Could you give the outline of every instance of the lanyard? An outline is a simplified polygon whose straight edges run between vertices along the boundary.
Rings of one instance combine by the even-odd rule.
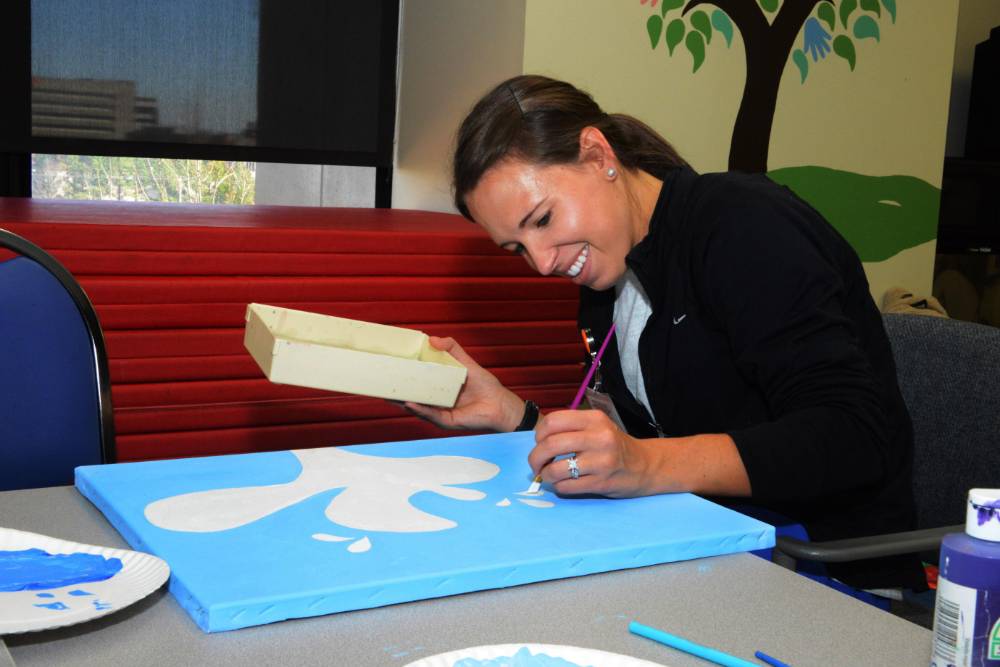
[[[596,364],[596,368],[593,376],[593,390],[598,392],[602,391],[602,379],[600,367],[600,360],[597,359],[597,345],[590,328],[583,328],[580,331],[585,349],[589,358],[590,365]]]

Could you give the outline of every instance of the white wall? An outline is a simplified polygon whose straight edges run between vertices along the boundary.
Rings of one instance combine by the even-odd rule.
[[[968,110],[975,46],[989,37],[990,28],[1000,26],[1000,0],[961,0],[959,11],[956,46],[950,104],[946,149],[946,156],[955,156],[960,157],[964,155]]]
[[[487,2],[480,0],[402,0],[398,71],[397,134],[393,179],[392,207],[455,212],[450,186],[451,154],[456,128],[478,98],[499,81],[522,73],[525,18],[525,0],[507,0]]]

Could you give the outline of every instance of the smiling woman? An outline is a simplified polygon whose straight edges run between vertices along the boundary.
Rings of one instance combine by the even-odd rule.
[[[465,216],[481,224],[500,246],[522,254],[531,266],[544,275],[561,274],[595,289],[609,289],[624,270],[624,255],[645,236],[661,183],[653,174],[686,165],[670,144],[646,124],[625,114],[606,114],[590,97],[569,84],[541,77],[523,76],[504,82],[479,101],[460,128],[454,163],[455,205]],[[585,228],[593,237],[582,237]],[[556,217],[560,225],[548,224]]]
[[[566,82],[526,74],[500,83],[477,103],[459,129],[454,164],[455,204],[464,215],[484,228],[499,246],[520,254],[538,273],[568,278],[581,287],[579,324],[600,341],[615,327],[614,340],[601,362],[601,392],[589,394],[592,409],[554,411],[535,422],[532,407],[498,382],[451,339],[431,339],[469,368],[467,381],[452,410],[408,403],[413,413],[454,428],[535,429],[536,445],[528,458],[533,471],[562,495],[639,496],[683,491],[749,499],[751,511],[770,512],[803,524],[816,541],[909,529],[915,522],[911,486],[912,428],[898,388],[891,349],[857,254],[819,213],[787,189],[758,174],[696,174],[656,132],[632,116],[604,113],[589,95]],[[915,557],[836,566],[832,574],[858,587],[922,586],[922,572]]]
[[[591,126],[582,131],[578,144],[581,154],[587,156],[577,165],[539,165],[518,157],[507,158],[484,173],[478,184],[465,198],[470,217],[478,222],[500,246],[522,255],[531,267],[543,275],[565,275],[577,284],[600,290],[612,287],[625,270],[624,257],[647,233],[649,222],[662,182],[644,170],[618,172],[615,152],[602,132]]]

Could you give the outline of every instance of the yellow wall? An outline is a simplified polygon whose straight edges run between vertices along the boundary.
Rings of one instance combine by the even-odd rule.
[[[881,20],[882,42],[858,41],[858,62],[854,73],[840,57],[812,66],[807,82],[801,85],[794,65],[786,69],[775,116],[776,131],[772,137],[770,168],[792,165],[815,164],[873,175],[908,174],[940,187],[947,125],[948,100],[952,71],[957,2],[945,0],[931,2],[900,0],[897,23]]]
[[[907,174],[940,188],[958,8],[957,0],[897,0],[898,16],[894,25],[886,15],[879,22],[881,41],[857,40],[857,67],[852,73],[846,62],[832,53],[815,65],[810,58],[810,73],[804,85],[794,64],[787,64],[779,91],[768,168],[817,165],[873,176]],[[731,132],[743,91],[746,68],[742,40],[737,29],[730,49],[718,33],[706,49],[706,60],[697,73],[692,73],[692,58],[681,44],[670,58],[662,44],[651,50],[644,22],[655,10],[637,0],[527,0],[523,69],[569,80],[592,93],[605,110],[626,112],[644,119],[670,139],[695,168],[705,172],[727,168]],[[897,283],[921,293],[930,294],[934,241],[904,250],[887,260],[866,265],[875,298]]]
[[[648,5],[640,5],[639,0],[527,0],[524,51],[524,71],[567,80],[591,93],[606,111],[629,113],[647,122],[663,134],[694,167],[701,171],[725,170],[728,160],[730,134],[742,93],[745,69],[741,42],[735,38],[731,49],[714,49],[697,74],[691,75],[692,62],[681,45],[670,58],[663,46],[652,51],[645,29],[646,18],[652,13]]]

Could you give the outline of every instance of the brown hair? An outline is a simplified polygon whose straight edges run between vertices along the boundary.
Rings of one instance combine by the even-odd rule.
[[[455,205],[464,216],[471,219],[465,200],[488,169],[507,157],[516,157],[534,164],[546,165],[574,163],[579,159],[579,140],[582,130],[589,126],[596,127],[605,135],[621,165],[628,170],[639,169],[659,175],[686,163],[666,140],[646,124],[629,115],[604,113],[589,94],[568,83],[537,75],[521,75],[500,83],[476,104],[459,127],[453,163],[453,181]]]

